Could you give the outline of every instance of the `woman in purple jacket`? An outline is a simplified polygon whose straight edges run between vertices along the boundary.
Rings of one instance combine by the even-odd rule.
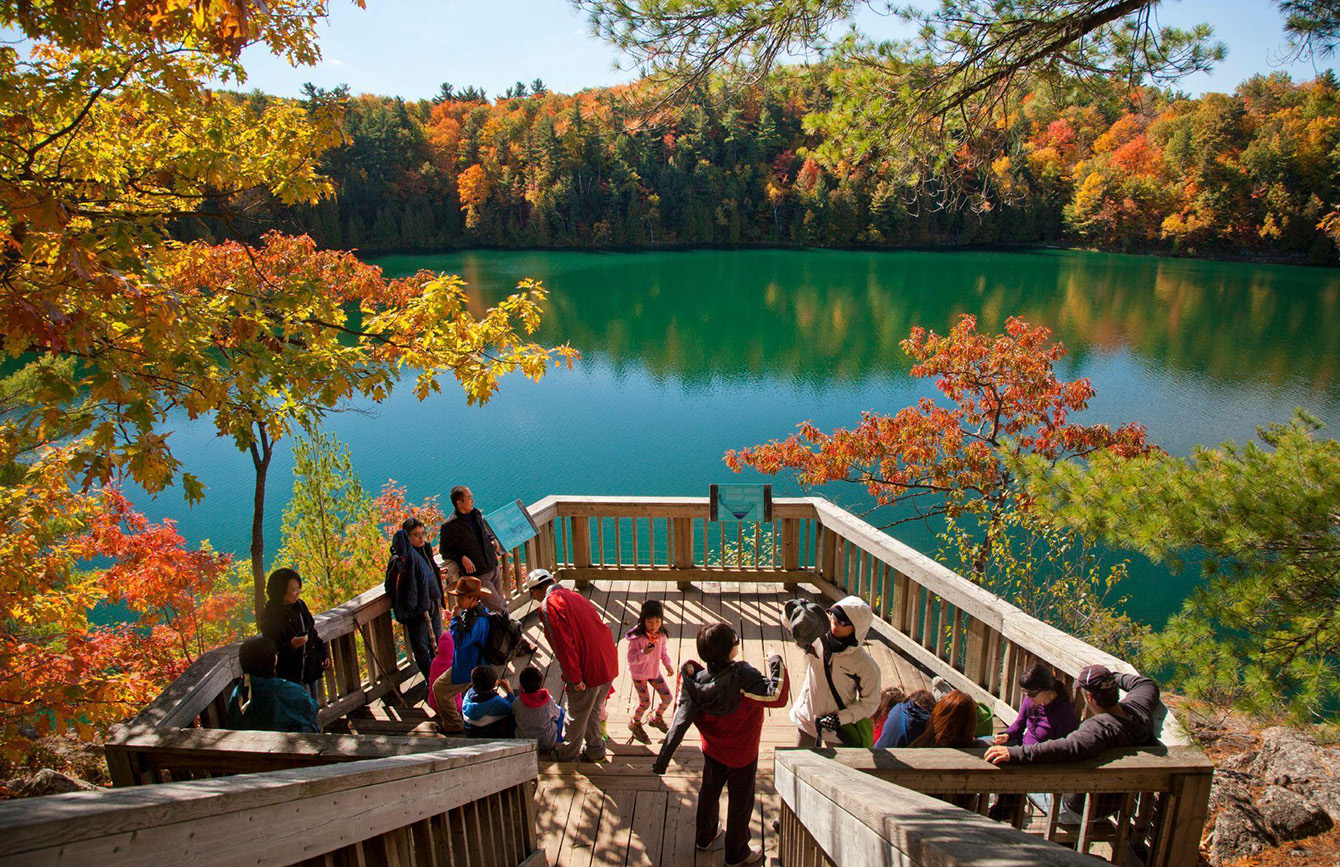
[[[994,736],[993,743],[997,745],[1031,745],[1066,737],[1078,728],[1079,722],[1073,699],[1069,689],[1054,673],[1050,665],[1036,661],[1021,675],[1020,684],[1024,696],[1018,715],[1013,723],[1004,732]],[[1023,804],[1023,796],[1016,794],[1001,794],[988,813],[991,819],[1006,820],[1012,819]]]
[[[1078,728],[1079,722],[1071,692],[1046,663],[1036,662],[1023,672],[1020,683],[1024,696],[1017,719],[1002,733],[994,737],[995,745],[1031,745],[1065,737]]]

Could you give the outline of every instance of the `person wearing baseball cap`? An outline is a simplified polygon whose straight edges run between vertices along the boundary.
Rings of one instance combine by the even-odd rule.
[[[1151,722],[1160,705],[1160,687],[1150,678],[1134,674],[1114,673],[1104,664],[1093,664],[1081,669],[1074,684],[1083,697],[1088,716],[1075,731],[1063,738],[1015,746],[993,745],[987,751],[984,758],[996,764],[1011,762],[1025,764],[1073,761],[1092,757],[1107,749],[1151,746],[1157,744]],[[1096,818],[1114,812],[1120,802],[1119,796],[1113,804],[1108,796],[1099,796],[1094,813]],[[1084,795],[1067,795],[1063,802],[1065,810],[1081,815]]]
[[[1151,723],[1160,703],[1158,686],[1152,679],[1135,674],[1115,673],[1103,664],[1092,664],[1079,671],[1075,684],[1083,698],[1089,716],[1068,737],[1017,746],[993,746],[986,753],[986,759],[997,764],[1012,762],[1028,764],[1077,760],[1091,757],[1106,749],[1147,746],[1155,744]],[[1126,694],[1124,701],[1119,695],[1123,690]]]
[[[548,570],[537,568],[529,573],[524,587],[538,603],[545,634],[564,681],[567,724],[565,742],[556,750],[558,762],[575,762],[579,755],[592,762],[602,762],[606,756],[606,745],[601,724],[602,711],[618,672],[618,653],[609,627],[604,621],[599,609],[581,594],[560,586]]]

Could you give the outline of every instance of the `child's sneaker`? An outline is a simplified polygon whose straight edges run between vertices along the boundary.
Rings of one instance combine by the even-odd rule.
[[[635,740],[645,744],[650,743],[650,737],[640,722],[632,722],[629,728]]]
[[[662,714],[657,714],[649,720],[648,724],[653,727],[663,732],[668,732],[668,726]]]
[[[751,849],[743,860],[732,862],[726,862],[726,867],[737,867],[737,865],[744,865],[755,864],[763,860],[764,854],[760,849]]]

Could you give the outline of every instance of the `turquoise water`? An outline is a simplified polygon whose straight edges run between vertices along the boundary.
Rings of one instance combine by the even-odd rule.
[[[583,355],[572,371],[555,371],[539,384],[511,377],[488,407],[468,409],[454,384],[422,404],[403,386],[385,403],[332,417],[327,426],[348,444],[365,486],[374,491],[389,477],[405,484],[415,499],[469,483],[486,511],[516,497],[528,502],[549,493],[703,495],[712,481],[739,481],[720,462],[723,451],[787,435],[805,418],[825,428],[854,424],[865,409],[892,412],[933,391],[930,383],[911,380],[899,343],[915,324],[945,330],[964,312],[976,313],[980,328],[998,330],[1010,314],[1050,326],[1071,350],[1061,373],[1092,378],[1097,391],[1085,422],[1144,422],[1153,441],[1174,453],[1185,454],[1196,444],[1251,438],[1258,424],[1284,418],[1302,405],[1330,424],[1340,421],[1340,271],[1070,252],[856,252],[815,250],[617,254],[562,252],[481,252],[377,259],[392,276],[427,268],[462,274],[482,308],[526,277],[542,278],[552,292],[541,340],[571,342]],[[173,492],[141,503],[153,517],[174,516],[186,537],[244,554],[249,538],[252,472],[249,458],[205,424],[181,421],[170,438],[175,454],[209,486],[206,502],[189,510]],[[1194,579],[1136,563],[1130,612],[1157,623],[1177,606]],[[289,451],[281,443],[270,476],[266,549],[276,548],[279,518],[291,484]],[[917,524],[893,531],[911,545],[932,547],[932,532]],[[839,486],[821,492],[840,502],[860,505],[859,491]],[[792,478],[772,479],[777,495],[800,493]]]

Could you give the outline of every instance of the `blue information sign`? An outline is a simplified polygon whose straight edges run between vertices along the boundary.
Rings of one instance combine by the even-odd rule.
[[[773,520],[771,484],[714,484],[710,486],[709,511],[709,519],[713,521],[728,521],[769,523]]]
[[[520,546],[538,534],[538,530],[525,507],[519,499],[485,516],[487,521],[504,550],[509,551]]]

